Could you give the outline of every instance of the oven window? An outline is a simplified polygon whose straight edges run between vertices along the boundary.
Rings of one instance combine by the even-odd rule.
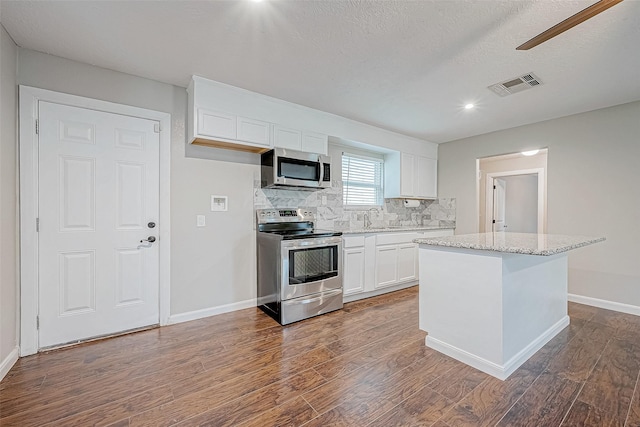
[[[335,245],[315,248],[299,249],[289,251],[289,284],[293,285],[312,282],[338,276],[338,247]]]
[[[280,157],[278,160],[278,175],[285,178],[312,181],[320,181],[320,163],[316,162],[289,158],[284,158]]]

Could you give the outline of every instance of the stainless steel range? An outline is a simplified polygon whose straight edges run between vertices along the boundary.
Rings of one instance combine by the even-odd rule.
[[[314,229],[315,208],[293,208],[289,209],[257,209],[257,284],[258,306],[281,324],[284,325],[339,309],[343,308],[342,273],[342,232]]]

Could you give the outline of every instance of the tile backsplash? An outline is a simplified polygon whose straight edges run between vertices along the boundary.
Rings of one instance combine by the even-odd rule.
[[[254,180],[254,209],[271,208],[284,208],[313,207],[317,208],[316,228],[343,230],[364,228],[365,214],[371,222],[370,227],[403,226],[432,226],[455,227],[456,215],[456,198],[444,198],[432,200],[420,200],[418,207],[404,207],[404,199],[385,199],[383,206],[379,208],[365,209],[360,209],[353,207],[343,207],[342,196],[342,181],[334,181],[332,188],[323,190],[313,191],[277,189],[261,189],[259,180]]]

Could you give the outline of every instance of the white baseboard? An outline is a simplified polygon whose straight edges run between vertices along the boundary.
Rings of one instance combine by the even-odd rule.
[[[507,379],[512,373],[556,335],[569,324],[569,317],[565,315],[562,319],[552,326],[503,365],[495,363],[439,340],[428,335],[425,339],[425,344],[429,347],[497,378],[501,380]]]
[[[631,305],[612,301],[589,297],[573,294],[568,294],[568,300],[572,302],[601,308],[620,312],[635,315],[640,317],[640,306]]]
[[[171,315],[170,314],[167,325],[175,324],[207,317],[257,306],[256,299],[250,299],[244,301],[218,306],[193,311]]]
[[[19,347],[15,347],[0,364],[0,381],[2,380],[17,361],[19,357]]]

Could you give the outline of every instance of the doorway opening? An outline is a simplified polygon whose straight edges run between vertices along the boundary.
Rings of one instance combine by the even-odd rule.
[[[527,156],[519,153],[496,156],[478,159],[478,232],[498,232],[502,231],[526,233],[546,233],[547,228],[546,207],[546,181],[547,149],[541,149],[534,155]]]

